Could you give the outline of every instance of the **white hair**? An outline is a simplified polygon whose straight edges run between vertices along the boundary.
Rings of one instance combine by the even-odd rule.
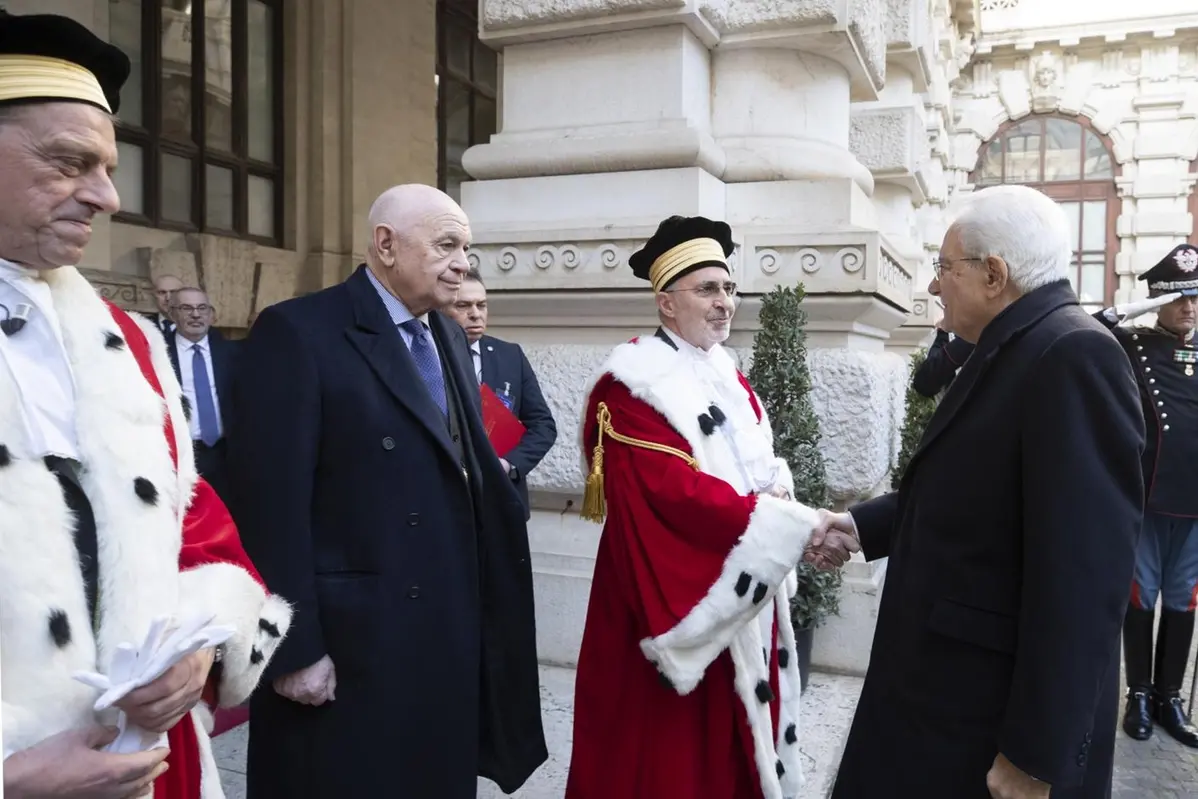
[[[1063,209],[1054,201],[1038,190],[1023,185],[1002,185],[979,190],[966,197],[951,227],[957,234],[964,258],[1000,257],[1006,262],[1011,282],[1023,294],[1050,283],[1067,278],[1073,250],[1071,228]]]

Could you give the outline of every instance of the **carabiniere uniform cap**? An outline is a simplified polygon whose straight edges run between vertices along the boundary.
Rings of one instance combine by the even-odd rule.
[[[1148,282],[1149,291],[1157,295],[1179,292],[1187,296],[1198,296],[1198,248],[1188,244],[1181,244],[1176,247],[1150,269],[1139,276],[1139,280]]]
[[[124,52],[100,38],[75,20],[59,15],[14,15],[0,10],[0,107],[19,104],[71,101],[87,103],[114,115],[119,109],[121,88],[130,74],[130,61]]]
[[[731,274],[727,260],[734,250],[731,228],[727,223],[702,217],[672,216],[661,222],[657,230],[644,246],[629,258],[629,264],[635,276],[650,282],[655,293],[665,291],[674,282],[686,274],[706,266],[720,266]]]

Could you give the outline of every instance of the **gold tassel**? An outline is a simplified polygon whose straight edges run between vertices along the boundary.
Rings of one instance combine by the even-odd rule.
[[[586,480],[582,510],[579,516],[584,520],[600,523],[606,518],[606,507],[604,489],[603,460],[604,456],[603,437],[605,430],[610,424],[610,412],[604,402],[598,404],[597,423],[597,442],[593,452],[591,470]]]

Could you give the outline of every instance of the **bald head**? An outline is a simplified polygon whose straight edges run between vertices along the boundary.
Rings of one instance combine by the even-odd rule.
[[[162,275],[154,280],[155,301],[160,313],[169,318],[171,317],[172,294],[185,286],[178,277],[171,275]]]
[[[453,303],[468,266],[466,251],[470,242],[469,223],[464,211],[453,199],[436,188],[420,184],[406,184],[393,187],[382,193],[372,205],[368,217],[371,232],[368,250],[368,266],[377,279],[417,317]]]

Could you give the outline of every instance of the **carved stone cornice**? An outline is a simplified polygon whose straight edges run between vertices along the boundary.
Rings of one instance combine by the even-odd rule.
[[[103,298],[126,310],[137,311],[151,311],[155,309],[152,287],[147,279],[137,276],[97,269],[80,268],[79,271]]]

